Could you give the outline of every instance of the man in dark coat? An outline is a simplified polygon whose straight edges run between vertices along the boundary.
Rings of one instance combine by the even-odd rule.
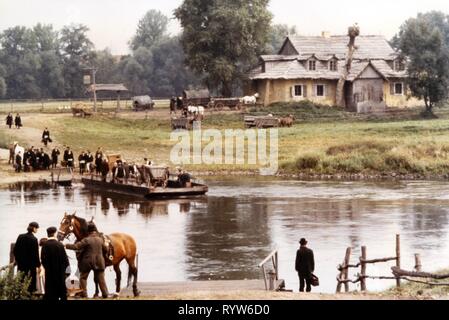
[[[64,151],[64,155],[63,157],[67,167],[72,168],[74,167],[74,155],[72,151],[71,152],[70,147],[66,147],[68,148]]]
[[[49,132],[48,128],[45,128],[42,134],[42,141],[45,145],[46,147],[48,142],[50,142],[51,144],[52,140],[50,137],[50,130]]]
[[[96,152],[95,155],[95,161],[96,173],[99,174],[100,174],[102,170],[101,171],[103,159],[103,153],[101,149],[101,147],[99,147]]]
[[[27,234],[21,234],[17,239],[15,244],[13,253],[17,264],[18,271],[22,272],[31,276],[32,280],[30,285],[28,289],[30,293],[36,292],[36,282],[38,269],[40,269],[39,251],[38,246],[38,241],[33,233],[37,233],[39,226],[37,222],[33,222],[28,225]]]
[[[108,290],[106,284],[104,275],[105,265],[104,255],[107,254],[107,248],[102,237],[98,233],[94,224],[88,224],[88,236],[75,244],[67,244],[66,248],[70,250],[75,250],[79,252],[78,265],[80,273],[80,286],[83,291],[82,297],[87,297],[87,281],[90,271],[94,271],[94,278],[95,282],[98,282],[103,298],[108,298]]]
[[[60,152],[58,148],[56,147],[52,150],[51,157],[52,168],[56,168],[58,163],[58,158],[60,154]]]
[[[47,229],[48,240],[43,243],[41,254],[41,258],[42,264],[45,270],[45,292],[44,299],[49,300],[67,300],[67,291],[65,281],[67,268],[69,267],[69,261],[63,244],[58,241],[55,236],[57,230],[54,226]]]
[[[22,127],[22,123],[20,115],[19,116],[18,112],[15,118],[15,125],[17,129],[21,129],[19,128]]]
[[[6,125],[10,127],[8,128],[11,129],[13,122],[13,116],[11,114],[10,112],[6,118]]]
[[[315,267],[313,251],[307,247],[307,240],[303,238],[300,241],[300,248],[297,252],[295,266],[295,268],[298,273],[300,284],[299,292],[304,292],[304,288],[306,283],[306,291],[311,292],[311,277]]]

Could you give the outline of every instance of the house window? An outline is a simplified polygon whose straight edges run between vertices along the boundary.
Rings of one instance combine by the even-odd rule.
[[[399,59],[398,59],[394,61],[394,67],[395,71],[404,71],[405,69],[405,65],[403,61]]]
[[[294,88],[294,96],[297,97],[302,97],[303,95],[303,89],[302,85],[295,85]]]
[[[329,63],[329,70],[332,71],[337,71],[337,61],[335,60],[331,60]]]
[[[315,71],[316,69],[316,61],[314,60],[310,60],[309,63],[309,70],[311,71]]]
[[[325,93],[324,95],[325,92],[324,85],[317,85],[316,88],[316,96],[319,97],[324,97]]]
[[[403,95],[403,83],[394,83],[394,94],[397,95]]]

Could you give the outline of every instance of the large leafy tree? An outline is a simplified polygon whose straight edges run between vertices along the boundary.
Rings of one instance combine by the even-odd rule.
[[[409,61],[407,69],[410,88],[413,96],[423,99],[425,103],[427,111],[431,112],[433,107],[438,103],[448,98],[449,78],[449,17],[440,12],[433,11],[425,14],[420,14],[415,18],[408,19],[401,27],[398,35],[393,39],[393,43]]]
[[[66,95],[70,97],[79,97],[84,96],[83,75],[86,71],[84,69],[92,66],[93,46],[87,35],[89,29],[83,25],[72,25],[66,26],[62,29],[60,39],[64,65],[64,79]]]
[[[169,20],[168,17],[161,13],[160,11],[152,9],[148,11],[140,21],[139,21],[136,33],[130,42],[130,46],[133,51],[137,50],[139,47],[143,47],[150,48],[164,40],[168,36],[167,32],[167,28]]]
[[[244,77],[246,71],[257,59],[258,55],[264,52],[267,43],[272,15],[267,8],[269,0],[184,0],[180,7],[175,10],[175,15],[179,20],[183,29],[181,40],[186,56],[187,65],[197,73],[205,76],[205,80],[209,87],[219,88],[224,96],[231,96],[235,88]]]

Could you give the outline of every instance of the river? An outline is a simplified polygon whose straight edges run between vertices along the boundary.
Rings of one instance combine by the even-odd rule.
[[[424,270],[431,271],[449,267],[448,233],[449,229],[449,182],[307,182],[261,178],[209,178],[207,182],[210,188],[208,196],[186,200],[148,201],[90,191],[79,185],[52,188],[41,183],[19,184],[0,189],[0,265],[8,264],[10,243],[15,241],[18,234],[24,232],[29,222],[36,221],[41,225],[37,238],[46,237],[45,230],[50,225],[58,226],[65,212],[74,213],[87,219],[94,217],[98,228],[105,233],[124,232],[136,237],[139,254],[139,281],[153,282],[196,280],[236,280],[261,278],[261,273],[257,266],[273,249],[279,250],[280,277],[286,280],[286,288],[298,291],[298,280],[293,266],[299,238],[306,237],[315,254],[316,270],[321,285],[315,291],[333,293],[336,286],[337,265],[341,263],[347,246],[353,247],[351,262],[357,262],[362,244],[366,246],[368,259],[395,256],[395,234],[401,234],[401,263],[403,268],[413,270],[415,253],[420,253]],[[368,275],[392,275],[389,268],[395,263],[381,263],[367,267]],[[393,280],[367,280],[367,288],[371,291],[382,290],[395,284]],[[114,274],[110,267],[106,273],[109,289],[113,292]],[[70,253],[72,266],[77,265],[74,256]],[[122,272],[127,272],[126,262],[122,262]],[[350,277],[360,271],[351,269]]]

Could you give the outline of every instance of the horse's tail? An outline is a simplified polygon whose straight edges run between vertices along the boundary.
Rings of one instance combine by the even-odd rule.
[[[132,276],[131,266],[130,268],[129,266],[128,271],[127,286],[128,287],[129,287],[131,282]]]
[[[132,269],[129,265],[128,271],[127,286],[129,288],[131,281],[133,274]],[[136,253],[136,256],[134,258],[134,263],[136,271],[135,278],[138,278],[137,277],[138,260],[138,256]],[[137,282],[137,279],[134,279],[136,280],[133,282]]]

